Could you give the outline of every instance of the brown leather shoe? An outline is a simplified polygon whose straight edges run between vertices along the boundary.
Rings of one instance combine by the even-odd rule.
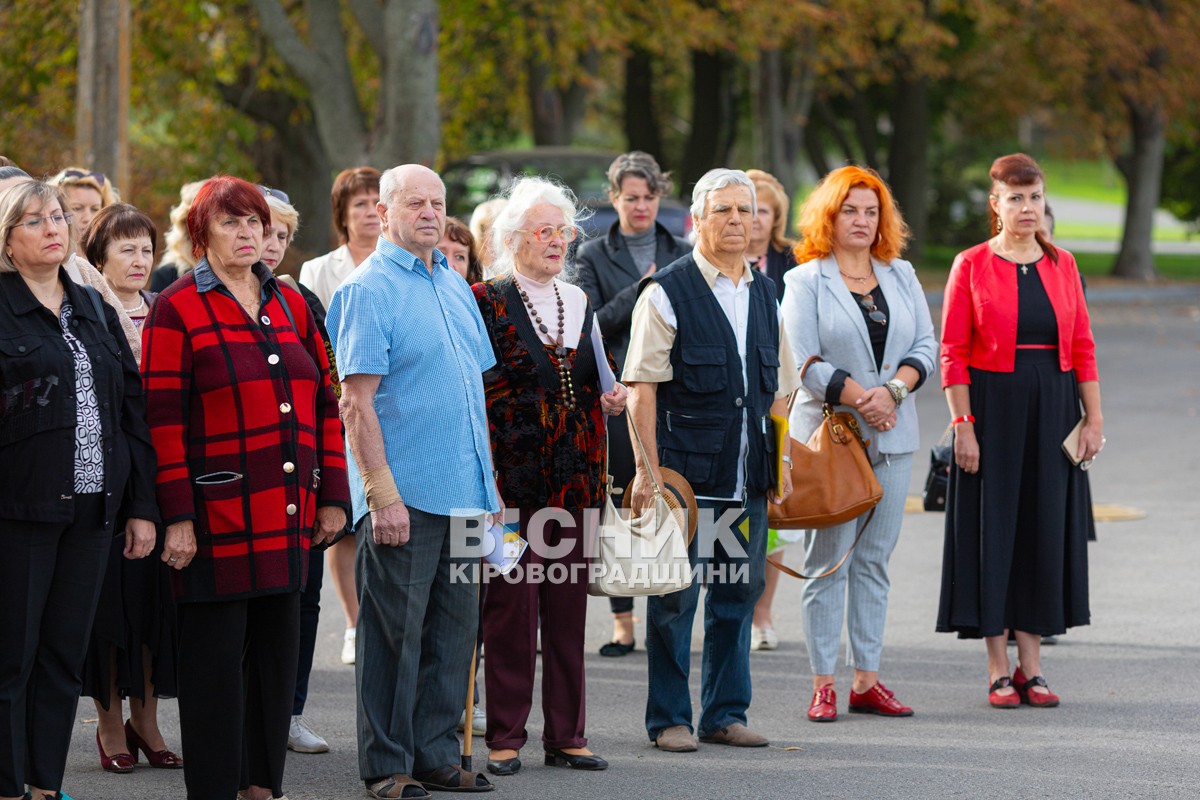
[[[737,747],[765,747],[770,743],[766,737],[752,731],[740,723],[733,723],[728,726],[720,729],[710,734],[700,737],[700,741],[705,743],[722,744]]]
[[[694,752],[699,748],[695,738],[687,726],[677,725],[663,729],[656,737],[655,744],[659,749],[669,752]]]

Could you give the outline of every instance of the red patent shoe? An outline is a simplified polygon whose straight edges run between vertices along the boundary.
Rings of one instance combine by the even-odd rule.
[[[877,682],[873,687],[866,692],[861,694],[851,691],[849,701],[849,711],[856,713],[871,713],[885,716],[900,717],[913,716],[913,708],[904,705],[895,699],[894,693],[887,689],[881,682]]]
[[[106,754],[100,739],[99,731],[97,729],[96,742],[100,757],[101,766],[106,771],[122,774],[132,772],[137,761],[136,755],[129,753],[118,753],[110,757]]]
[[[137,750],[141,750],[152,767],[163,769],[180,769],[184,766],[183,759],[171,751],[165,749],[160,751],[152,751],[146,743],[131,725],[131,720],[126,720],[125,729],[127,745],[130,751],[135,754],[135,762]]]
[[[1006,709],[1012,709],[1018,707],[1022,701],[1019,692],[1015,691],[1010,694],[1000,694],[999,691],[1005,688],[1014,688],[1012,680],[1009,676],[1003,676],[992,683],[989,689],[988,701],[991,706],[995,708]]]
[[[1057,707],[1060,703],[1059,696],[1050,691],[1044,677],[1039,675],[1027,679],[1019,667],[1014,672],[1012,680],[1021,702],[1034,707],[1050,708]],[[1046,692],[1038,692],[1031,689],[1036,686],[1043,688]]]
[[[815,690],[807,715],[809,720],[815,722],[830,722],[837,720],[836,699],[836,694],[833,688],[833,684],[827,684]]]

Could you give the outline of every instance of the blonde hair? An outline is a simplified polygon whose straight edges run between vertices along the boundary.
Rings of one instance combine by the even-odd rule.
[[[171,209],[169,217],[171,226],[165,236],[166,249],[158,266],[170,264],[176,266],[180,276],[194,268],[197,260],[192,253],[192,243],[187,227],[187,215],[204,181],[197,181],[182,185],[180,192],[180,203]]]
[[[108,178],[102,173],[90,171],[80,167],[71,166],[64,169],[46,181],[49,185],[58,187],[64,191],[71,188],[88,188],[93,189],[101,195],[101,208],[120,202],[120,193]]]
[[[788,222],[789,199],[781,182],[774,176],[762,170],[750,169],[746,173],[754,184],[759,205],[765,200],[774,207],[775,215],[770,238],[771,246],[780,251],[790,250],[796,243],[785,235]]]
[[[57,201],[60,205],[62,214],[66,214],[67,199],[64,192],[58,187],[42,182],[30,180],[15,184],[0,192],[0,272],[18,272],[18,267],[8,254],[7,244],[11,233],[25,214],[29,212],[29,207],[33,201],[40,200],[42,211],[50,202]],[[68,241],[64,249],[62,263],[66,263],[77,248],[77,233],[74,225],[68,225]]]
[[[288,229],[288,242],[291,243],[297,231],[299,219],[299,213],[291,204],[287,203],[272,195],[265,195],[265,199],[273,217],[277,217]]]

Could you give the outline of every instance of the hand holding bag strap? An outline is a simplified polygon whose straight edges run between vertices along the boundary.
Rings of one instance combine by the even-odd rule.
[[[647,465],[647,469],[653,488],[656,498],[661,498],[662,492],[654,476],[653,472],[649,467],[649,462],[648,455],[635,422],[631,414],[627,414],[629,428],[632,430],[637,445],[643,459],[643,464]]]

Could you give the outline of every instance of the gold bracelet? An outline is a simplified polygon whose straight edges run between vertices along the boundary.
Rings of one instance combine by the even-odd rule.
[[[389,466],[385,465],[361,473],[368,507],[369,511],[377,511],[399,502],[403,501]]]

